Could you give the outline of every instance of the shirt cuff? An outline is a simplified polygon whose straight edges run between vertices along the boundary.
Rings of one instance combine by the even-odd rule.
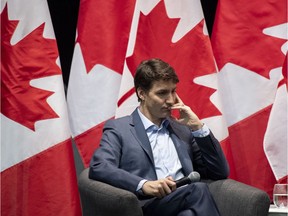
[[[144,179],[140,181],[137,187],[136,191],[137,191],[141,190],[145,182],[148,182],[146,181],[148,180]]]
[[[207,125],[205,124],[203,124],[203,127],[198,130],[194,131],[192,131],[193,136],[196,137],[205,137],[209,135],[210,133],[210,131]]]

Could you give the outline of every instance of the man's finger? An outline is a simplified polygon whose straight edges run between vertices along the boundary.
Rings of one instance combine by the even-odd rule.
[[[176,94],[176,99],[175,103],[184,104],[180,97],[179,97],[177,93]]]

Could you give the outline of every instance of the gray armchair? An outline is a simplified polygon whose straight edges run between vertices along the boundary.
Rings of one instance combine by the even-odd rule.
[[[114,187],[110,185],[97,181],[92,180],[88,178],[89,168],[85,168],[79,176],[78,183],[82,207],[83,216],[143,216],[141,208],[138,203],[136,195],[128,191]],[[264,191],[230,179],[224,179],[226,180],[211,181],[207,182],[210,190],[218,206],[221,216],[267,216],[269,208],[270,202],[269,196]]]

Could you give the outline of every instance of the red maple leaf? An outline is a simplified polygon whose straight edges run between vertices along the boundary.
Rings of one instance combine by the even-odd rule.
[[[217,12],[218,15],[213,27],[212,41],[216,59],[220,70],[226,63],[231,62],[269,78],[269,73],[271,69],[282,66],[285,57],[281,51],[281,46],[288,40],[285,40],[267,35],[263,33],[263,29],[288,22],[287,21],[287,0],[267,1],[258,0],[254,1],[247,0],[235,1],[226,0],[221,3]]]
[[[58,117],[57,115],[49,105],[46,99],[54,93],[52,92],[36,88],[30,85],[31,80],[48,76],[61,74],[61,70],[56,63],[56,59],[58,56],[56,41],[51,39],[44,39],[43,37],[44,23],[16,44],[15,45],[11,45],[10,41],[14,31],[18,24],[18,21],[11,21],[8,19],[7,4],[1,14],[1,69],[1,111],[3,115],[23,125],[32,130],[34,130],[34,125],[36,121]]]
[[[132,0],[126,1],[122,1],[114,0],[112,4],[111,1],[84,1],[80,3],[77,31],[78,29],[78,35],[77,42],[80,43],[86,68],[88,74],[96,64],[102,64],[116,72],[122,74],[129,36],[135,3],[136,1]]]
[[[200,118],[204,118],[219,114],[219,112],[209,99],[214,90],[196,84],[192,81],[196,77],[209,74],[216,72],[211,48],[209,38],[203,34],[203,28],[204,20],[203,20],[181,39],[175,43],[172,43],[171,40],[177,25],[180,19],[172,19],[168,18],[165,8],[164,1],[162,1],[146,16],[141,13],[139,21],[135,47],[133,55],[127,58],[127,64],[132,74],[134,75],[136,68],[141,61],[152,58],[159,58],[169,63],[176,71],[179,77],[180,81],[177,87],[177,91],[182,100],[194,110],[198,114]],[[132,90],[131,88],[130,93],[131,95]]]

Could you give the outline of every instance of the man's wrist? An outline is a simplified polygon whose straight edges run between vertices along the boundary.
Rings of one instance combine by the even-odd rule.
[[[205,137],[209,135],[210,133],[210,131],[207,125],[205,124],[203,124],[201,128],[195,131],[192,130],[192,133],[194,137]]]
[[[142,188],[145,182],[146,184],[147,180],[145,179],[144,179],[140,181],[137,187],[136,191],[142,195],[144,195],[142,189]]]
[[[199,124],[191,126],[190,129],[191,127],[192,131],[196,131],[201,129],[202,128],[204,124],[201,122]]]

